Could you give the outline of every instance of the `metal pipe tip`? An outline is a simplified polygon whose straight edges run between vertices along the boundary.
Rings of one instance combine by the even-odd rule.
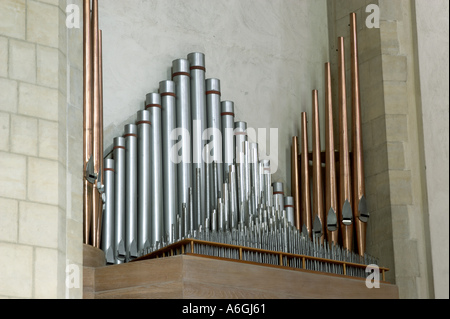
[[[141,110],[137,112],[137,123],[142,122],[150,121],[150,112],[147,110]]]
[[[205,67],[205,55],[202,53],[198,52],[194,52],[189,54],[188,55],[188,59],[191,65],[191,67]]]
[[[234,113],[234,102],[232,101],[222,101],[221,103],[222,113]]]
[[[208,78],[210,79],[206,79],[205,84],[206,82],[206,91],[215,91],[220,92],[220,80],[216,78]]]
[[[159,93],[150,93],[146,95],[146,104],[149,105],[160,105],[161,103],[161,97]]]
[[[247,124],[246,122],[238,121],[240,122],[235,122],[235,129],[239,129],[245,131],[247,130]]]
[[[176,59],[178,60],[174,60],[172,64],[172,68],[173,74],[180,73],[189,73],[190,71],[190,62],[186,59]]]
[[[274,193],[275,192],[283,192],[283,183],[279,182],[274,182],[272,185]]]
[[[287,196],[284,198],[284,202],[285,206],[293,206],[294,204],[294,198],[291,196]]]
[[[161,81],[159,84],[159,92],[160,94],[169,93],[175,93],[176,91],[176,85],[174,81],[166,80],[165,81]]]
[[[121,137],[115,137],[113,141],[114,141],[114,147],[125,147],[126,145],[126,143],[125,138]]]
[[[104,164],[104,169],[114,169],[115,167],[115,163],[114,159],[105,159]]]
[[[128,124],[124,126],[124,135],[137,134],[138,134],[137,126],[134,124]]]

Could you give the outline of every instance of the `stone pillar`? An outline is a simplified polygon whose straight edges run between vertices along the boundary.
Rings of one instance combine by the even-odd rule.
[[[67,289],[66,284],[66,267],[70,265],[72,278],[77,278],[75,265],[82,266],[82,244],[77,233],[82,233],[81,193],[81,179],[72,176],[81,174],[72,163],[80,152],[78,132],[82,126],[81,118],[80,91],[67,89],[68,77],[76,81],[78,74],[69,72],[78,67],[75,63],[79,58],[68,60],[72,56],[67,44],[69,33],[66,27],[66,1],[3,0],[0,5],[0,209],[0,297],[23,298],[77,298],[82,296],[81,277],[82,267],[78,267],[78,280],[72,283],[80,289]]]

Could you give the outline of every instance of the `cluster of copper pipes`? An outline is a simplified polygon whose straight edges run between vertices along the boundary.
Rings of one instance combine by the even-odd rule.
[[[102,71],[102,33],[99,29],[98,8],[98,0],[92,0],[92,12],[91,10],[91,0],[83,0],[83,59],[84,63],[83,90],[83,139],[84,143],[83,154],[84,183],[83,198],[83,215],[84,219],[83,228],[83,242],[85,244],[100,248],[103,201],[103,180],[102,176],[103,162],[103,102]]]
[[[332,89],[330,63],[325,63],[325,87],[326,137],[325,154],[321,152],[319,118],[318,91],[314,90],[312,96],[313,105],[312,128],[313,140],[312,153],[310,155],[308,145],[307,114],[303,111],[301,119],[301,131],[300,142],[297,136],[293,137],[292,146],[292,168],[291,172],[292,190],[294,201],[296,227],[309,235],[319,237],[322,244],[325,240],[338,245],[349,251],[357,251],[362,257],[366,249],[366,229],[369,215],[367,211],[365,195],[364,170],[361,119],[361,111],[358,57],[358,47],[356,14],[352,13],[350,17],[351,39],[351,71],[352,153],[349,149],[349,143],[347,117],[346,83],[345,64],[344,37],[338,37],[339,66],[338,71],[339,142],[339,151],[335,149],[333,121]],[[325,166],[325,180],[323,176],[323,162]],[[356,248],[354,244],[354,234],[356,234]],[[312,178],[312,197],[310,186]],[[299,141],[301,145],[299,153]],[[310,165],[312,159],[312,171]]]

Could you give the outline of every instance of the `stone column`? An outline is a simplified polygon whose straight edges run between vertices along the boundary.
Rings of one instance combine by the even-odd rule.
[[[82,266],[82,246],[77,234],[82,232],[81,197],[81,179],[72,177],[80,174],[76,165],[72,165],[80,151],[78,132],[82,126],[81,118],[80,91],[75,88],[67,89],[68,76],[75,84],[81,75],[76,72],[78,56],[69,52],[68,37],[80,33],[81,29],[70,34],[66,26],[66,1],[3,0],[0,4],[0,205],[0,280],[0,297],[25,298],[81,298],[81,286],[82,272],[78,273],[78,281],[73,282],[74,286],[79,285],[80,289],[67,289],[66,284],[66,267],[71,264],[73,277],[77,278],[75,265]]]

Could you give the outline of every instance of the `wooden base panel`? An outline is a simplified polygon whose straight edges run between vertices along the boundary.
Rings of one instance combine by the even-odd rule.
[[[387,283],[381,283],[379,288],[368,289],[364,279],[350,278],[303,271],[278,268],[226,260],[222,260],[188,255],[182,255],[173,257],[145,260],[131,263],[93,268],[85,266],[84,279],[84,295],[86,299],[399,299],[397,286]]]

